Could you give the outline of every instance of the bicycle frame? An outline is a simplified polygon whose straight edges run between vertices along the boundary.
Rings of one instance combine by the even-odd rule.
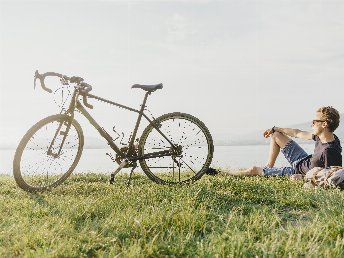
[[[79,110],[84,117],[88,120],[99,133],[106,140],[109,145],[120,157],[129,161],[134,161],[145,159],[167,156],[172,156],[173,152],[170,150],[161,151],[145,154],[142,156],[136,156],[134,142],[143,116],[147,120],[150,125],[154,127],[168,143],[170,143],[173,150],[178,151],[177,147],[173,144],[159,128],[159,125],[156,125],[144,112],[146,105],[147,99],[151,92],[149,91],[145,93],[144,99],[142,104],[140,110],[137,110],[120,104],[88,93],[80,93],[79,90],[75,89],[73,95],[69,108],[66,112],[66,114],[71,113],[71,119],[70,124],[74,118],[74,114],[75,108]],[[78,99],[79,94],[83,96],[107,103],[139,114],[132,134],[129,140],[129,148],[127,153],[124,153],[114,142],[112,138],[105,129],[100,126],[93,117],[89,114],[85,108]],[[66,129],[68,130],[70,126]]]

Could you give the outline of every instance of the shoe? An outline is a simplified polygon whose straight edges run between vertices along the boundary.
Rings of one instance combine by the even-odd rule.
[[[215,176],[221,172],[213,168],[211,168],[209,167],[206,172],[207,175]]]

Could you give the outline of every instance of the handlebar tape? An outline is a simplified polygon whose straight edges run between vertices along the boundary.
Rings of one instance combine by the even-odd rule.
[[[79,84],[84,87],[86,88],[82,90],[87,93],[88,93],[92,90],[92,86],[86,83],[83,82]]]
[[[43,74],[39,74],[38,70],[36,70],[34,80],[34,89],[36,86],[36,80],[39,79],[41,84],[41,87],[46,91],[50,93],[52,93],[52,90],[50,88],[46,87],[44,82],[45,78],[45,77],[50,76],[56,76],[62,78],[69,79],[68,77],[58,73],[52,72],[47,72]]]
[[[83,104],[88,108],[93,109],[93,105],[89,104],[87,101],[87,92],[84,91],[81,95],[83,96]]]

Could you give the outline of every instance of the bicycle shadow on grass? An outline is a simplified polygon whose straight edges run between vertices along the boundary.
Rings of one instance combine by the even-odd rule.
[[[57,203],[47,201],[44,195],[45,194],[48,192],[46,191],[42,193],[31,193],[29,194],[31,201],[32,199],[35,203],[34,205],[38,206],[39,208],[38,210],[43,209],[50,216],[62,216],[64,215],[64,211],[60,209],[58,205],[55,204]],[[35,209],[33,210],[37,210],[35,206]]]
[[[47,207],[51,206],[50,205],[49,202],[45,199],[43,195],[44,195],[43,193],[33,192],[31,193],[29,193],[30,199],[34,200],[37,204]]]

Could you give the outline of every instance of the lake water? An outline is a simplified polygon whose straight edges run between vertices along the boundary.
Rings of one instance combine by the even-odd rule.
[[[269,146],[267,145],[256,145],[252,146],[215,146],[213,161],[211,167],[220,167],[224,170],[234,170],[242,168],[247,168],[254,165],[262,166],[266,163]],[[87,173],[91,172],[100,173],[109,173],[117,168],[117,165],[112,162],[106,153],[112,151],[109,149],[84,149],[82,156],[75,170],[75,173]],[[15,150],[0,150],[0,174],[12,175],[12,164]],[[276,166],[288,166],[287,162],[281,154],[277,159]],[[314,148],[314,144],[301,144],[307,153],[312,153]],[[129,169],[122,170],[125,172],[131,171]],[[114,155],[113,150],[112,153]]]

